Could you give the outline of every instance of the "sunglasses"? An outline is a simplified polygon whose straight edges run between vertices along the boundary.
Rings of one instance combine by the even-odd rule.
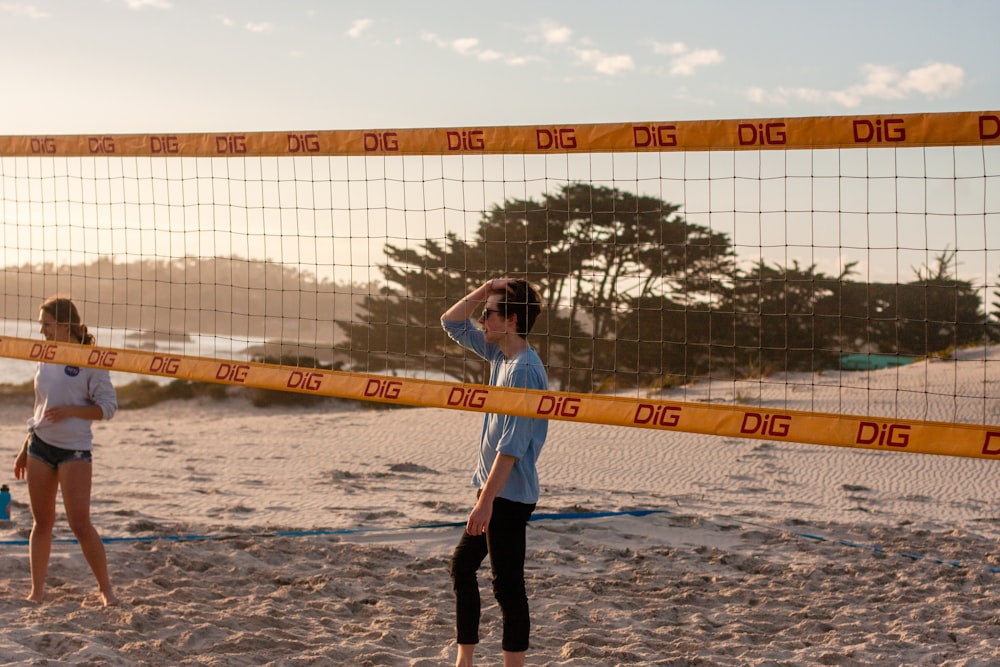
[[[503,317],[501,311],[494,309],[484,308],[480,316],[479,315],[479,320],[486,320],[490,315],[495,313]]]

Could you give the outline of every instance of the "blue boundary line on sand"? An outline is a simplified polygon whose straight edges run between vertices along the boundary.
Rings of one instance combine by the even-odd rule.
[[[101,537],[104,544],[153,542],[160,541],[181,542],[232,539],[243,537],[305,537],[397,532],[461,527],[465,525],[465,521],[421,524],[399,527],[358,527],[354,528],[243,533],[223,533],[114,537]],[[535,514],[531,517],[530,522],[545,520],[581,520],[625,516],[643,517],[654,514],[672,514],[676,513],[665,509],[637,509],[618,511],[546,513]],[[826,542],[888,555],[893,553],[878,545],[866,544],[844,539],[830,538],[812,533],[792,531],[756,523],[733,517],[728,518],[746,525],[782,533],[818,542]],[[965,564],[959,561],[926,556],[915,552],[897,552],[899,556],[915,561],[923,560],[956,568],[966,568]],[[30,542],[26,539],[0,540],[0,546],[27,546]],[[56,538],[51,543],[74,544],[79,543],[75,538]],[[991,565],[986,568],[989,573],[1000,573],[1000,567]]]
[[[397,532],[432,529],[460,527],[466,525],[464,521],[412,525],[401,527],[366,527],[293,531],[270,531],[262,532],[191,534],[117,537],[101,537],[104,544],[165,541],[182,542],[208,540],[235,539],[242,537],[299,537],[344,535],[368,533]],[[667,510],[657,509],[594,512],[544,513],[533,515],[529,521],[553,520],[589,519],[628,515],[641,517],[656,513],[671,513]],[[28,539],[0,540],[0,546],[25,546],[29,544]],[[77,538],[54,538],[52,544],[78,544]]]

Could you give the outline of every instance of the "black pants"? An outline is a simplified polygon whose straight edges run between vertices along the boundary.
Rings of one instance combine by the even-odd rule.
[[[481,604],[477,573],[485,557],[489,555],[492,574],[492,588],[501,610],[503,621],[502,649],[506,651],[519,652],[527,650],[530,628],[529,610],[524,577],[524,568],[526,545],[526,525],[535,508],[535,504],[525,504],[499,498],[494,500],[493,511],[486,535],[470,535],[464,531],[452,557],[450,570],[456,599],[457,643],[462,644],[478,644]]]

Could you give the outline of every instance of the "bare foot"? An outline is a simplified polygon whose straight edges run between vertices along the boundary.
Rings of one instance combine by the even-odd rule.
[[[115,596],[114,593],[109,592],[107,593],[102,592],[100,595],[102,603],[104,607],[110,607],[119,606],[121,603],[120,599]]]
[[[27,602],[35,604],[41,604],[44,600],[45,596],[44,593],[40,594],[36,594],[32,591],[25,599]]]

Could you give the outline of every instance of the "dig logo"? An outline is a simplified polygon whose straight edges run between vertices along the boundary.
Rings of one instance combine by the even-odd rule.
[[[57,345],[37,343],[32,345],[29,358],[49,361],[53,359],[57,350]]]
[[[155,154],[175,154],[179,153],[179,142],[177,136],[171,135],[165,136],[153,136],[149,137],[150,151]]]
[[[906,140],[904,120],[899,118],[890,118],[884,120],[878,119],[874,121],[863,119],[853,120],[853,131],[855,143],[865,143],[900,142]]]
[[[483,150],[485,147],[485,138],[483,130],[471,130],[467,131],[450,131],[446,132],[447,147],[449,151],[472,150]]]
[[[577,147],[577,142],[574,128],[555,128],[551,129],[536,129],[536,145],[539,150],[568,149],[572,149]]]
[[[633,126],[633,136],[634,144],[635,148],[677,146],[676,125],[652,125],[650,126]]]
[[[244,364],[238,364],[220,363],[217,369],[215,376],[217,380],[221,380],[239,383],[245,383],[250,367]]]
[[[1000,432],[993,432],[991,431],[986,433],[984,444],[981,452],[985,455],[995,456],[1000,455]]]
[[[473,408],[482,408],[485,404],[489,392],[485,389],[468,389],[461,387],[455,387],[450,390],[447,401],[447,405],[452,406],[459,406]]]
[[[768,145],[783,145],[787,143],[786,123],[782,122],[773,122],[756,124],[750,123],[739,123],[738,128],[738,140],[740,145],[745,146],[757,145],[761,146]]]
[[[750,412],[744,413],[744,415],[740,430],[741,433],[751,435],[755,434],[766,435],[777,437],[783,437],[788,435],[790,429],[791,417],[784,415],[770,415]]]
[[[860,421],[855,443],[861,445],[869,445],[876,444],[904,448],[908,445],[909,439],[910,426],[901,424],[882,424]]]
[[[228,154],[247,154],[247,143],[245,135],[219,135],[215,137],[215,145],[217,154],[223,155]]]
[[[101,350],[94,350],[89,353],[87,361],[87,365],[109,368],[114,367],[117,357],[117,352]]]
[[[540,415],[555,415],[572,418],[578,416],[580,405],[580,399],[571,397],[561,397],[545,395],[540,399],[536,413]]]
[[[655,426],[670,427],[678,426],[682,410],[680,407],[648,404],[639,404],[633,417],[633,423],[640,425],[650,424]]]
[[[29,142],[30,150],[32,154],[41,154],[45,155],[50,154],[56,154],[56,149],[55,140],[50,137],[43,137],[39,138],[31,138]]]
[[[1000,138],[1000,117],[993,115],[981,115],[978,122],[980,140],[994,140]]]
[[[319,152],[320,146],[319,135],[314,133],[307,134],[287,134],[287,149],[289,153],[297,154],[300,153],[314,153]]]
[[[87,140],[88,149],[91,154],[115,154],[115,145],[113,137],[109,136],[104,136],[102,137],[88,137]]]
[[[363,147],[366,152],[374,152],[379,151],[394,152],[399,150],[398,133],[394,132],[385,132],[381,133],[369,132],[363,133]]]
[[[180,359],[176,358],[158,356],[154,356],[151,361],[149,371],[157,373],[163,373],[173,375],[177,373],[180,367]]]
[[[388,399],[397,399],[401,393],[402,381],[390,380],[385,381],[376,379],[369,379],[364,390],[364,396]]]
[[[323,373],[313,372],[292,371],[285,385],[291,389],[305,389],[311,391],[316,391],[320,388],[323,378]]]

